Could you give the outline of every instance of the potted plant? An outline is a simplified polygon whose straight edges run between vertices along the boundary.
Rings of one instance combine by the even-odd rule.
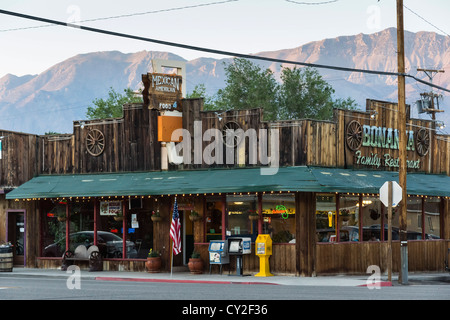
[[[204,265],[203,261],[200,256],[200,253],[193,251],[193,252],[189,260],[188,265],[189,269],[192,274],[202,274]]]
[[[123,221],[123,214],[121,212],[117,212],[114,216],[114,220],[117,221]]]
[[[160,272],[161,266],[161,258],[159,254],[156,250],[150,249],[148,255],[147,260],[145,263],[146,268],[148,273],[156,273]]]
[[[348,221],[350,218],[350,211],[347,209],[342,209],[341,208],[340,213],[343,219],[343,221]]]
[[[248,216],[249,219],[252,220],[258,220],[259,218],[259,214],[258,214],[255,212],[250,212],[250,214]]]
[[[158,222],[162,220],[161,216],[160,215],[159,211],[152,211],[151,220],[154,222]]]
[[[61,222],[67,221],[66,220],[66,213],[64,212],[58,212],[57,216],[57,220]]]
[[[201,217],[198,212],[194,211],[191,211],[191,213],[189,217],[190,220],[192,221],[196,221],[201,219]]]

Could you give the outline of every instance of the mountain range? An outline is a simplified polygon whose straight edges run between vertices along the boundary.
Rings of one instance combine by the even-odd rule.
[[[187,91],[191,92],[196,84],[204,84],[207,90],[207,94],[212,95],[225,85],[225,63],[231,62],[232,58],[221,59],[207,58],[200,58],[188,61],[177,55],[167,52],[144,51],[133,53],[124,53],[116,51],[80,54],[59,63],[36,75],[17,76],[8,74],[0,78],[0,129],[40,134],[47,132],[71,133],[73,121],[85,119],[86,110],[95,98],[104,98],[111,87],[119,92],[128,87],[137,91],[141,86],[141,75],[152,71],[152,59],[162,59],[186,61],[186,77]],[[272,58],[335,66],[393,72],[397,72],[397,36],[395,27],[371,34],[361,34],[311,42],[291,49],[257,53],[258,55]],[[417,68],[447,69],[445,73],[438,73],[432,81],[440,86],[450,90],[450,38],[431,32],[405,32],[405,48],[406,72],[428,81],[428,77],[422,72],[417,72]],[[337,71],[320,69],[320,73],[333,87],[337,98],[351,97],[357,102],[361,109],[365,109],[365,98],[397,102],[397,81],[395,77]],[[412,105],[412,116],[430,119],[428,114],[418,115],[413,105],[420,97],[421,92],[430,91],[429,87],[408,78],[406,87],[407,103]],[[443,94],[444,99],[440,107],[448,112],[437,115],[438,120],[446,122],[450,125],[450,111],[446,104],[450,93],[435,91]],[[270,68],[278,80],[282,66],[278,63],[254,61],[264,67]]]

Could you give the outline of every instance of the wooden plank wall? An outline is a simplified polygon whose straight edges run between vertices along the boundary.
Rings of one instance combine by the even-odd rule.
[[[141,105],[132,104],[124,106],[124,117],[116,119],[74,121],[74,133],[65,135],[40,136],[42,141],[39,151],[39,174],[61,174],[107,172],[114,172],[156,170],[160,169],[160,144],[157,140],[157,111],[148,109]],[[98,129],[103,133],[105,140],[105,147],[103,153],[98,156],[91,155],[86,149],[86,138],[89,132],[94,129]]]
[[[367,169],[367,166],[360,165],[356,164],[355,157],[355,153],[348,148],[345,141],[345,131],[349,123],[354,120],[358,121],[362,125],[367,125],[397,129],[398,117],[397,104],[373,100],[367,100],[366,112],[360,111],[355,111],[335,110],[336,134],[336,155],[335,160],[331,166],[346,168],[356,168]],[[409,112],[407,112],[407,130],[413,130],[415,140],[417,132],[420,128],[429,128],[430,140],[430,145],[428,154],[422,157],[415,151],[407,151],[408,160],[420,160],[420,165],[419,169],[408,169],[409,172],[423,172],[450,175],[450,136],[437,134],[433,128],[433,124],[432,120],[414,119],[409,118]],[[369,147],[360,147],[361,156],[369,156],[372,154],[378,154],[382,157],[384,153],[389,153],[392,158],[399,158],[399,150],[397,150]],[[307,164],[329,166],[329,164],[322,161],[312,161]],[[399,170],[395,167],[390,168],[382,166],[378,170],[395,171]],[[374,118],[369,117],[374,113]]]
[[[316,249],[317,254],[316,259],[315,270],[317,275],[344,273],[349,274],[359,274],[366,273],[367,269],[370,265],[375,265],[379,266],[382,272],[386,272],[386,262],[387,242],[359,242],[353,243],[317,244]],[[447,250],[450,244],[450,240],[435,240],[431,241],[408,241],[408,269],[411,272],[424,271],[444,271],[444,262]],[[393,260],[393,272],[399,272],[400,263],[400,241],[394,241],[392,245]]]
[[[355,161],[355,152],[350,150],[345,143],[345,130],[350,121],[357,120],[360,124],[381,127],[397,128],[398,113],[396,104],[371,100],[367,102],[366,111],[356,111],[336,110],[333,121],[294,120],[286,121],[264,122],[261,109],[218,111],[203,111],[203,99],[184,99],[183,104],[183,127],[191,134],[191,162],[183,165],[169,165],[169,170],[241,166],[238,160],[239,153],[245,157],[244,166],[254,166],[249,159],[250,142],[248,138],[234,150],[235,157],[232,163],[226,164],[225,155],[222,159],[224,163],[205,164],[202,154],[206,146],[210,145],[213,139],[201,142],[201,164],[194,163],[194,121],[201,123],[201,139],[208,129],[217,129],[221,132],[226,124],[233,123],[244,131],[255,130],[260,141],[260,129],[266,130],[269,136],[268,140],[269,146],[271,130],[278,130],[279,166],[297,166],[302,165],[367,169],[367,166],[357,165]],[[150,110],[141,104],[124,105],[124,118],[74,122],[74,133],[70,135],[42,136],[38,155],[39,173],[49,174],[159,170],[161,166],[160,144],[157,140],[157,110]],[[431,142],[429,154],[421,158],[415,151],[408,151],[408,160],[420,160],[420,168],[408,171],[450,174],[450,136],[438,135],[430,128]],[[104,133],[106,143],[105,150],[100,156],[94,157],[87,152],[85,142],[87,133],[93,129],[99,129]],[[398,158],[398,150],[367,147],[363,147],[359,149],[363,156],[377,153],[381,156],[388,152],[392,158]],[[432,128],[432,121],[409,118],[407,128],[416,132],[421,127]],[[379,170],[399,170],[396,168],[380,167]],[[376,112],[376,117],[372,119],[370,115]],[[257,166],[261,165],[259,154]]]
[[[35,174],[37,169],[36,165],[38,137],[35,135],[9,131],[0,131],[1,141],[2,141],[0,165],[0,187],[16,187],[31,179]]]
[[[18,210],[25,210],[26,216],[26,221],[25,232],[26,242],[25,247],[27,259],[26,263],[26,267],[34,267],[35,258],[38,254],[39,250],[39,241],[36,241],[35,236],[40,232],[39,228],[40,226],[39,211],[37,207],[37,202],[33,201],[22,201],[6,200],[4,195],[0,195],[0,242],[12,239],[6,239],[7,229],[6,231],[7,210],[13,211]]]

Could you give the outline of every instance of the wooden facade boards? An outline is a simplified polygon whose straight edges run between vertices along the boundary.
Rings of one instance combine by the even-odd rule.
[[[203,111],[203,99],[184,99],[182,113],[182,128],[189,132],[190,150],[182,150],[190,154],[190,162],[181,165],[169,164],[169,170],[187,170],[217,167],[246,167],[267,165],[260,156],[255,160],[249,156],[255,147],[250,132],[255,132],[258,156],[262,151],[258,148],[263,141],[267,143],[268,151],[277,145],[279,157],[279,166],[317,166],[353,169],[396,171],[395,160],[398,156],[398,148],[386,147],[388,131],[392,133],[394,138],[398,116],[396,104],[371,100],[367,101],[366,111],[335,110],[333,121],[300,120],[265,122],[261,109],[218,111]],[[41,136],[2,131],[2,156],[0,170],[0,182],[3,189],[18,186],[37,175],[154,171],[161,170],[161,144],[158,140],[158,111],[143,104],[124,105],[123,117],[114,119],[75,121],[72,134]],[[274,244],[270,265],[274,272],[295,274],[305,276],[327,273],[364,273],[368,263],[384,266],[386,243],[361,242],[357,243],[315,244],[315,192],[305,193],[296,193],[296,244]],[[410,172],[422,172],[432,174],[450,174],[450,137],[437,134],[431,121],[407,118],[407,127],[412,133],[414,150],[408,151],[408,159],[411,163]],[[441,227],[444,231],[444,240],[428,241],[411,241],[409,256],[410,270],[441,270],[444,253],[449,246],[450,232],[449,199],[444,199]],[[222,139],[226,129],[239,129],[248,134],[243,140],[232,146],[234,153],[233,161],[218,161],[213,164],[206,163],[201,155],[212,140],[203,139],[209,129],[216,129]],[[162,253],[164,261],[169,261],[170,245],[168,234],[172,201],[170,197],[165,197],[161,204],[164,221],[154,225],[154,246],[167,248]],[[39,233],[35,226],[39,225],[39,211],[34,202],[9,201],[2,201],[0,220],[4,221],[7,208],[25,208],[27,212],[27,224],[34,227],[27,229],[28,240]],[[194,222],[192,231],[196,248],[206,261],[208,254],[204,236],[205,224]],[[55,261],[38,258],[38,248],[29,241],[27,265],[51,266]],[[247,270],[258,271],[259,259],[253,255],[244,258],[244,265]],[[420,134],[424,134],[427,139],[428,152],[420,154],[417,150]],[[350,122],[362,131],[355,132],[356,146],[348,143]],[[91,148],[89,137],[95,133],[101,132],[94,154]],[[143,270],[143,262],[125,262],[130,270]],[[204,212],[205,198],[200,196],[195,204],[197,211]],[[0,226],[0,235],[6,234],[4,222]],[[110,261],[109,268],[117,268],[118,262]],[[394,256],[394,271],[398,269],[397,260]],[[385,159],[394,159],[388,165]],[[196,140],[196,132],[202,140]]]

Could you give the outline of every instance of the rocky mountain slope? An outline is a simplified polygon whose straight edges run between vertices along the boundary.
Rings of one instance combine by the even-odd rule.
[[[116,51],[81,54],[61,62],[37,75],[28,75],[20,77],[9,74],[0,78],[0,128],[10,130],[42,134],[49,131],[65,133],[72,132],[72,121],[84,119],[87,106],[95,99],[106,95],[110,87],[120,92],[127,87],[138,89],[141,84],[141,74],[152,71],[151,59],[185,60],[181,57],[168,52],[149,52],[145,51],[126,54]],[[295,48],[269,52],[263,52],[258,55],[282,59],[329,65],[335,65],[356,68],[395,72],[397,67],[396,44],[396,30],[392,28],[373,34],[360,34],[312,42]],[[417,73],[416,68],[444,68],[447,72],[438,74],[433,81],[440,86],[450,89],[450,38],[429,32],[410,33],[406,31],[405,36],[406,67],[408,73],[429,80],[423,73]],[[393,77],[344,72],[321,69],[320,72],[336,91],[336,97],[353,97],[363,110],[366,98],[393,101],[397,101],[397,79]],[[213,94],[225,84],[224,62],[230,62],[232,58],[226,59],[200,58],[186,62],[187,76],[186,82],[188,92],[192,90],[196,84],[204,83],[209,94]],[[407,79],[407,103],[413,104],[420,96],[420,92],[429,91],[429,87]],[[449,114],[438,115],[439,120],[447,121],[450,128],[450,108],[444,106],[449,102],[450,93],[443,93],[444,99],[441,105]],[[278,63],[257,62],[264,66],[271,68],[278,78],[281,67]],[[417,117],[417,111],[412,113]],[[425,114],[423,118],[430,118]]]

